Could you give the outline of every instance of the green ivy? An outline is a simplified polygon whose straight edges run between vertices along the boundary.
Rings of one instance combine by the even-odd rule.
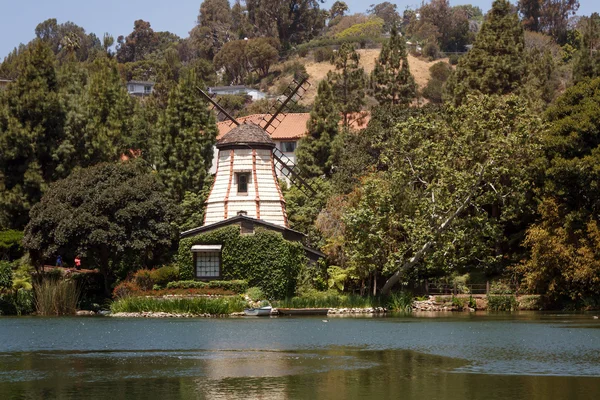
[[[0,291],[3,289],[8,289],[12,287],[13,281],[13,275],[12,268],[10,263],[4,261],[0,261]]]
[[[285,298],[293,295],[296,288],[298,274],[301,268],[307,261],[303,247],[299,242],[292,242],[285,240],[281,234],[273,231],[258,229],[254,235],[241,235],[239,226],[230,226],[190,238],[182,239],[179,246],[178,259],[180,270],[180,280],[190,280],[194,279],[193,257],[190,249],[194,245],[222,244],[222,275],[224,279],[229,280],[243,279],[251,287],[260,287],[268,298]]]

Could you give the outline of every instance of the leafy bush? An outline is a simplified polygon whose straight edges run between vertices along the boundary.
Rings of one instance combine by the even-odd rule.
[[[0,315],[24,315],[32,313],[34,309],[33,304],[33,291],[24,289],[19,289],[0,294]]]
[[[80,296],[80,291],[75,282],[70,280],[60,280],[46,279],[41,282],[34,285],[35,305],[38,314],[43,316],[56,315],[66,315],[75,314]]]
[[[180,278],[184,280],[194,280],[194,270],[192,254],[190,250],[193,245],[206,244],[222,244],[222,276],[228,280],[244,279],[248,285],[238,293],[244,293],[248,286],[261,288],[266,296],[270,299],[279,299],[294,296],[299,272],[302,266],[306,264],[306,257],[302,243],[286,241],[280,233],[261,229],[257,229],[255,235],[240,235],[240,226],[230,226],[197,236],[181,240],[177,259],[180,270]],[[231,290],[238,291],[234,286]],[[221,286],[225,289],[230,288]]]
[[[449,56],[449,61],[450,65],[454,65],[453,66],[458,64],[460,57],[460,56],[456,54],[453,54]]]
[[[159,286],[164,287],[170,282],[177,281],[179,278],[179,268],[176,266],[163,266],[163,267],[150,271],[151,278],[154,284]]]
[[[435,42],[429,42],[424,46],[423,51],[423,55],[427,57],[431,60],[435,60],[439,58],[440,58],[441,52],[440,54],[440,49],[437,43]]]
[[[308,75],[305,65],[299,62],[296,61],[285,63],[282,70],[283,74],[289,75],[293,75],[295,79],[298,79],[299,77]],[[286,88],[284,88],[284,91],[287,87],[287,83],[286,82]],[[279,92],[283,93],[283,89]]]
[[[304,58],[307,56],[309,51],[308,48],[304,47],[299,49],[298,48],[298,53],[299,57]]]
[[[412,312],[413,299],[413,295],[408,292],[395,292],[390,295],[386,300],[386,308],[393,311],[400,312]]]
[[[208,287],[210,288],[227,290],[237,294],[241,294],[246,292],[248,288],[248,285],[247,281],[241,280],[232,280],[230,281],[212,281],[208,282]]]
[[[146,269],[142,269],[135,272],[132,279],[136,286],[141,290],[147,291],[153,289],[154,283],[152,276],[152,272]]]
[[[385,23],[383,19],[379,18],[373,18],[368,21],[363,23],[353,25],[353,26],[343,31],[336,35],[336,37],[341,39],[349,37],[363,38],[366,37],[380,37],[383,32],[383,27]]]
[[[245,301],[237,295],[233,297],[215,298],[185,298],[167,299],[148,297],[130,297],[119,299],[111,304],[111,310],[113,313],[126,312],[159,312],[185,314],[205,314],[220,315],[243,311],[247,305]]]
[[[5,261],[0,261],[0,291],[4,289],[8,289],[12,287],[13,281],[13,275],[12,268],[11,264]]]
[[[249,288],[246,292],[246,296],[251,300],[254,301],[258,301],[264,299],[265,297],[261,289],[257,287],[251,287],[253,288]]]
[[[23,236],[23,232],[15,230],[5,230],[0,232],[0,259],[4,259],[13,260],[20,258],[23,254],[22,242]]]
[[[123,281],[116,286],[113,291],[113,298],[120,299],[128,297],[139,291],[140,289],[135,282]]]
[[[465,300],[461,298],[452,296],[452,305],[456,307],[460,310],[464,309],[465,305]]]
[[[313,55],[315,62],[320,62],[329,61],[333,58],[334,54],[334,52],[332,48],[328,47],[320,47],[322,48],[318,48],[313,51]]]
[[[200,281],[188,280],[184,280],[186,281],[181,281],[169,282],[167,285],[167,289],[199,289],[206,288],[208,287],[208,283]]]
[[[493,296],[487,295],[488,307],[488,311],[514,311],[518,309],[518,302],[515,296],[511,295],[505,295]]]

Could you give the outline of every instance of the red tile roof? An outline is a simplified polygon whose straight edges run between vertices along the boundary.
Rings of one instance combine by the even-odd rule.
[[[277,141],[286,140],[298,140],[305,136],[307,132],[307,123],[310,118],[310,113],[288,113],[282,115],[284,118],[271,135],[272,139]],[[370,114],[366,113],[352,122],[352,129],[362,130],[366,128],[370,120]],[[217,140],[219,140],[236,126],[228,121],[217,122],[218,132]],[[259,124],[265,116],[265,114],[254,114],[248,116],[237,118],[238,122],[243,123],[247,122],[250,123]]]

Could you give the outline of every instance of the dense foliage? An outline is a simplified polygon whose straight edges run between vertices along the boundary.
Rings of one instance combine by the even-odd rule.
[[[78,255],[85,261],[98,266],[105,277],[105,289],[108,293],[110,282],[116,272],[122,273],[158,263],[171,246],[174,238],[172,201],[164,194],[164,188],[155,176],[139,163],[130,162],[119,164],[102,164],[76,171],[67,178],[52,184],[39,203],[33,207],[25,232],[24,245],[31,253],[37,266],[60,253],[67,259],[71,259]]]
[[[260,287],[268,298],[283,298],[293,295],[296,289],[296,283],[299,270],[306,262],[303,246],[299,243],[286,241],[281,234],[265,230],[259,230],[253,235],[241,235],[238,226],[232,226],[196,236],[180,240],[178,259],[178,263],[180,267],[180,275],[182,279],[193,279],[195,274],[192,258],[191,247],[198,244],[222,244],[222,264],[221,276],[226,279],[241,279],[247,281],[250,287]]]

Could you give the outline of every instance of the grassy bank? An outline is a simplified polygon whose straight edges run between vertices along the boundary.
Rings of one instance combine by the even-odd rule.
[[[367,297],[350,294],[347,295],[329,292],[317,292],[299,297],[295,297],[280,301],[274,302],[274,307],[287,308],[367,308],[384,307],[392,311],[405,311],[410,308],[412,301],[412,297],[410,294],[398,293],[385,298],[379,297]]]
[[[176,314],[229,314],[235,312],[241,312],[246,307],[246,303],[239,295],[234,297],[212,298],[184,298],[168,299],[149,297],[129,297],[120,299],[112,303],[111,308],[111,312],[116,313],[124,312],[129,313],[154,312],[160,312]]]

